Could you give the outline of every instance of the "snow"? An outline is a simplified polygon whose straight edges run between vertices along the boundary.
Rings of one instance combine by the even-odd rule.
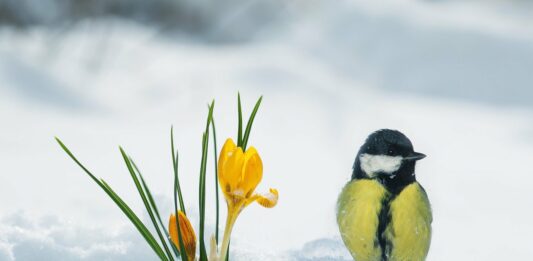
[[[271,187],[280,190],[278,206],[268,210],[255,203],[243,211],[234,228],[231,253],[235,260],[351,260],[339,237],[335,221],[335,200],[343,185],[349,180],[355,154],[369,133],[380,128],[399,129],[411,139],[416,150],[429,156],[417,163],[417,177],[429,195],[434,210],[433,237],[428,260],[527,260],[533,257],[529,248],[529,236],[533,231],[533,210],[528,207],[533,196],[529,163],[533,154],[532,79],[528,70],[533,64],[533,49],[529,17],[515,10],[500,13],[493,5],[476,6],[480,3],[396,1],[392,7],[355,1],[330,6],[319,2],[284,28],[261,33],[255,41],[237,44],[207,44],[186,38],[166,36],[149,27],[120,20],[81,23],[65,32],[36,27],[26,31],[0,28],[0,199],[0,260],[102,260],[146,260],[153,258],[147,245],[105,194],[61,151],[52,137],[59,136],[96,175],[103,178],[140,214],[143,208],[118,151],[119,143],[135,159],[153,190],[163,216],[168,216],[172,208],[172,173],[169,143],[170,125],[174,125],[176,142],[180,150],[180,170],[187,208],[193,219],[198,216],[196,191],[200,161],[201,133],[205,125],[207,103],[214,99],[219,149],[225,138],[236,136],[236,94],[240,90],[247,115],[257,97],[265,95],[249,143],[258,149],[264,164],[264,178],[256,192],[265,193]],[[208,196],[209,235],[213,230],[213,194]]]

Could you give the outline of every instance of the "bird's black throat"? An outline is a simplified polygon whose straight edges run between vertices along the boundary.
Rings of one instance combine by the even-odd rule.
[[[415,177],[414,173],[409,174],[405,173],[406,174],[402,174],[387,176],[389,175],[381,175],[377,177],[376,176],[376,180],[380,182],[393,196],[397,195],[407,186],[412,183],[416,181],[416,177]]]

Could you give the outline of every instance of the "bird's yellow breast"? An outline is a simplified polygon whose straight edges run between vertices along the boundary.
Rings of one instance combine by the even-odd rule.
[[[392,246],[389,256],[389,260],[400,261],[421,261],[425,259],[429,249],[431,238],[431,229],[432,215],[430,205],[426,193],[418,183],[414,182],[403,189],[390,203],[390,214],[391,220],[385,231],[385,236]]]
[[[379,261],[381,258],[381,249],[376,237],[379,221],[379,216],[382,206],[382,201],[389,194],[385,188],[378,182],[374,180],[355,180],[350,182],[345,186],[338,199],[337,212],[337,220],[343,241],[351,253],[355,260],[374,261]]]
[[[432,220],[431,209],[426,194],[417,181],[407,186],[396,196],[391,195],[377,180],[353,180],[346,185],[338,198],[337,220],[343,241],[356,261],[378,261],[382,260],[397,261],[423,261],[428,253],[431,236],[431,224]],[[386,222],[386,226],[382,235],[378,231],[379,222]],[[380,214],[382,210],[387,212],[388,218],[380,221]],[[380,244],[380,237],[387,242],[383,250]]]

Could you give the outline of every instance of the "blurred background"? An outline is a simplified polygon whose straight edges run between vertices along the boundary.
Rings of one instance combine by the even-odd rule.
[[[214,98],[219,148],[227,137],[236,137],[237,112],[236,103],[237,91],[242,95],[245,115],[249,113],[258,96],[265,95],[249,143],[258,149],[264,163],[264,178],[257,191],[266,192],[270,186],[280,191],[280,204],[271,210],[252,205],[240,216],[233,234],[231,257],[235,260],[351,260],[339,237],[335,220],[336,197],[350,177],[354,156],[368,134],[380,128],[399,129],[412,139],[415,149],[429,156],[417,165],[417,178],[427,191],[434,209],[434,234],[428,260],[527,260],[533,258],[529,243],[533,228],[531,160],[533,160],[533,1],[442,1],[400,0],[393,1],[259,0],[0,0],[0,260],[156,260],[150,249],[112,201],[63,153],[52,137],[59,136],[96,175],[105,179],[144,219],[148,220],[117,147],[122,144],[140,166],[165,218],[172,209],[172,170],[169,140],[170,125],[174,126],[177,144],[180,150],[180,172],[188,212],[194,221],[198,216],[197,193],[201,140],[208,104]],[[208,234],[213,233],[214,193],[208,194]],[[214,181],[212,165],[207,175]]]

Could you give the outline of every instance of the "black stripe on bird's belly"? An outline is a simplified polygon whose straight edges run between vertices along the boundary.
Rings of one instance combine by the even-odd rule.
[[[399,195],[404,188],[410,184],[416,181],[415,176],[411,174],[401,173],[403,171],[401,169],[399,175],[391,176],[379,176],[378,180],[387,190],[390,194],[382,199],[382,207],[379,214],[379,219],[378,228],[376,232],[377,243],[379,244],[381,251],[381,260],[386,261],[388,260],[393,248],[393,243],[386,237],[385,232],[392,220],[390,210],[390,205],[393,200]],[[389,233],[394,233],[394,231],[389,231]]]
[[[377,242],[376,242],[379,246],[381,250],[381,261],[387,261],[393,246],[391,241],[385,237],[385,231],[387,227],[391,222],[390,203],[396,195],[392,194],[383,198],[382,203],[382,207],[379,214],[379,220],[378,227],[376,233]]]

